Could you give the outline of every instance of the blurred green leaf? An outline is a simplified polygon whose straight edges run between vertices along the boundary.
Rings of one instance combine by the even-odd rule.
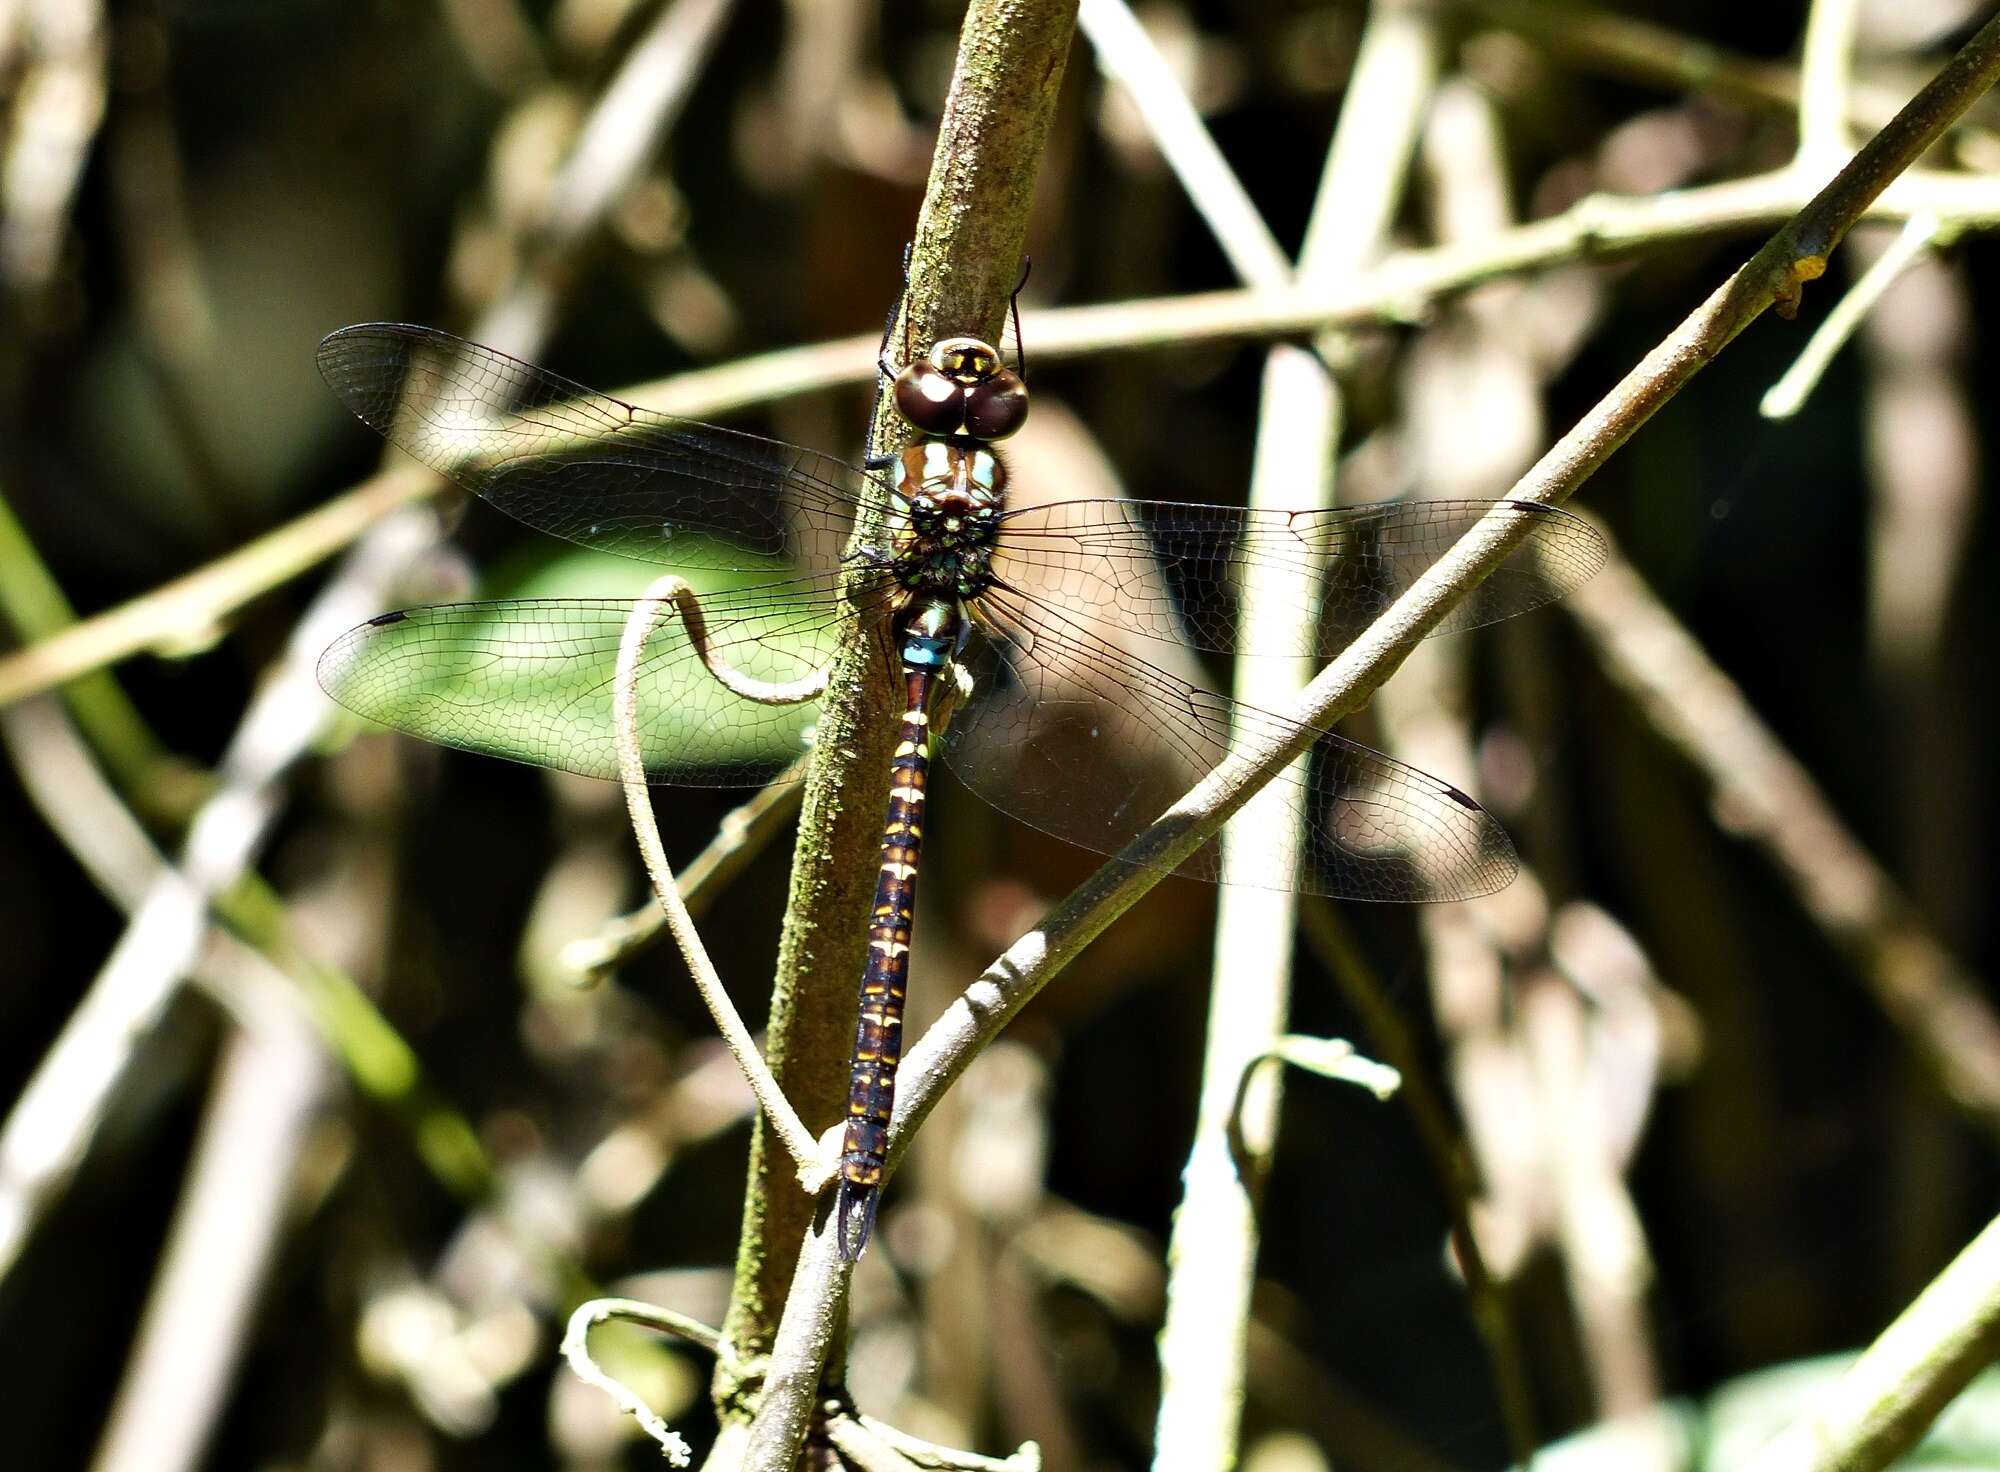
[[[369,720],[459,749],[604,777],[619,772],[612,704],[618,654],[629,606],[662,571],[656,566],[578,549],[502,572],[493,591],[508,591],[510,599],[415,610],[356,629],[330,648],[321,676],[335,699]],[[694,653],[678,620],[669,616],[654,626],[638,678],[642,757],[655,781],[738,786],[767,779],[805,749],[818,704],[765,705],[727,690]],[[710,607],[710,634],[717,656],[748,678],[790,684],[823,668],[831,653],[831,634],[816,597],[776,589],[725,611]],[[709,599],[767,583],[784,569],[773,563],[768,571],[692,571],[687,580]]]

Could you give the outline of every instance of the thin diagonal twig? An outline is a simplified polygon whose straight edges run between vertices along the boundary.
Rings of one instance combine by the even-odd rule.
[[[1291,264],[1237,175],[1230,167],[1167,62],[1123,0],[1081,0],[1077,26],[1090,42],[1100,70],[1123,88],[1123,94],[1141,116],[1154,143],[1213,234],[1238,278],[1252,285],[1281,286],[1291,278]]]
[[[747,801],[723,816],[710,843],[675,876],[675,886],[690,915],[698,917],[720,888],[741,871],[797,812],[808,755],[800,758]],[[581,986],[594,984],[652,944],[665,926],[666,913],[651,900],[638,909],[609,920],[592,933],[572,940],[563,947],[559,960]]]
[[[1651,725],[1698,767],[1736,817],[1735,830],[1765,849],[1816,922],[1850,959],[1874,997],[1947,1096],[1996,1136],[2000,1136],[2000,1020],[1985,999],[1986,989],[1917,920],[1916,906],[1846,828],[1800,763],[1780,744],[1737,688],[1654,598],[1626,562],[1616,558],[1563,605],[1598,652],[1607,674],[1643,705]]]
[[[1751,1472],[1871,1472],[1891,1465],[1919,1441],[1939,1412],[2000,1354],[2000,1217],[1990,1222],[1872,1345],[1812,1411],[1784,1431],[1749,1463]]]

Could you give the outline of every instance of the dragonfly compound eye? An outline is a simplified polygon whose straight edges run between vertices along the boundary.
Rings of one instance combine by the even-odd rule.
[[[964,422],[969,435],[980,440],[995,440],[1011,435],[1020,429],[1028,413],[1028,395],[1025,385],[1018,375],[1005,368],[997,370],[990,378],[966,390]]]
[[[919,360],[904,367],[894,381],[894,402],[901,416],[923,434],[948,435],[957,431],[965,418],[965,389],[948,374],[927,360]]]

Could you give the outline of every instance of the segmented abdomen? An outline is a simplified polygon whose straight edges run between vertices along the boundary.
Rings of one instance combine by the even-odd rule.
[[[842,1256],[857,1259],[871,1231],[882,1178],[898,1066],[929,757],[928,700],[934,675],[930,670],[905,667],[905,711],[893,760],[881,862],[869,932],[869,954],[863,971],[837,1202],[837,1233]]]

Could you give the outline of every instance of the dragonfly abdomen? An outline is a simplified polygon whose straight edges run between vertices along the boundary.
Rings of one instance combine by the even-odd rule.
[[[928,704],[942,650],[931,650],[931,638],[913,634],[903,654],[905,705],[893,760],[881,860],[869,930],[868,954],[862,978],[837,1205],[837,1230],[841,1254],[851,1261],[859,1256],[871,1231],[882,1178],[900,1054],[917,875],[922,842],[930,743]]]

